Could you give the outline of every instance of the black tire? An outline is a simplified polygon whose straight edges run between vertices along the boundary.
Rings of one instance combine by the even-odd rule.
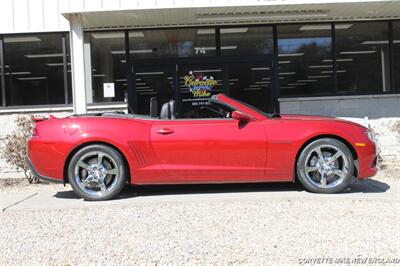
[[[68,179],[76,195],[89,201],[99,201],[112,199],[119,194],[124,187],[126,182],[128,173],[123,156],[117,151],[109,146],[96,144],[97,145],[91,145],[84,147],[76,152],[71,159],[68,168]],[[109,168],[113,167],[111,170],[103,168],[103,169],[111,171],[115,169],[117,174],[109,174],[104,173],[105,179],[107,178],[111,180],[109,183],[113,185],[107,188],[106,192],[100,191],[100,184],[97,192],[103,195],[94,195],[89,192],[91,189],[86,187],[81,188],[83,181],[78,177],[77,179],[76,170],[77,164],[82,162],[85,157],[96,153],[105,157],[101,161],[105,160],[104,164],[108,163]],[[86,169],[78,170],[79,174]],[[89,175],[89,169],[85,174]],[[89,185],[95,184],[94,182]],[[108,188],[112,188],[109,191]]]
[[[349,183],[354,173],[354,159],[352,154],[348,147],[342,142],[338,140],[330,138],[322,138],[314,141],[309,144],[301,151],[296,164],[296,171],[298,179],[307,190],[316,193],[324,193],[326,194],[339,192],[345,188]],[[332,187],[327,187],[327,181],[323,182],[320,171],[326,171],[327,168],[323,168],[319,162],[313,165],[308,165],[311,160],[318,161],[319,156],[316,151],[322,147],[322,157],[326,159],[333,155],[335,149],[339,150],[343,153],[334,164],[338,164],[332,168],[334,169],[342,167],[340,174],[341,176],[331,173],[329,177],[332,181]],[[338,180],[337,184],[334,182],[335,178],[340,178],[340,183]],[[306,172],[306,165],[310,167],[308,174]],[[319,169],[310,171],[312,166]],[[332,153],[328,152],[330,148],[332,148]],[[325,181],[328,180],[328,176],[322,175],[326,177]],[[346,159],[347,161],[347,168],[346,165]]]

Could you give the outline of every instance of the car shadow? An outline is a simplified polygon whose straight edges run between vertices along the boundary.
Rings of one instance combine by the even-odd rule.
[[[72,191],[74,190],[69,190],[67,191],[61,191],[55,192],[57,193],[53,196],[56,198],[61,199],[79,199],[79,197]]]
[[[344,190],[340,192],[341,194],[346,193],[383,193],[389,190],[390,186],[386,183],[376,180],[373,179],[361,180],[354,179]]]
[[[231,183],[227,184],[190,184],[168,185],[127,185],[119,195],[114,200],[136,197],[151,196],[173,195],[196,194],[206,194],[229,193],[263,192],[275,192],[302,191],[303,189],[299,184],[293,183]],[[72,190],[67,191],[60,191],[55,194],[54,197],[62,199],[79,199]]]
[[[199,194],[208,194],[231,193],[265,192],[280,192],[297,191],[301,191],[304,189],[301,186],[295,183],[231,183],[227,184],[196,184],[174,185],[157,185],[135,186],[130,186],[126,188],[126,192],[136,193],[136,196],[147,196],[170,195]]]
[[[137,197],[172,195],[199,194],[237,193],[260,192],[299,192],[304,191],[304,189],[299,182],[293,183],[288,183],[240,183],[218,184],[196,184],[174,185],[127,185],[124,189],[114,200],[124,199],[128,198]],[[370,179],[362,181],[354,180],[339,194],[360,193],[383,193],[390,189],[390,185],[377,180]],[[79,199],[72,190],[57,192],[54,197],[62,199]]]

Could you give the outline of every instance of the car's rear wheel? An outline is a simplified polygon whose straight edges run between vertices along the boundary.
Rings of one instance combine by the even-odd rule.
[[[353,175],[354,169],[354,159],[350,150],[344,143],[338,140],[330,138],[322,138],[314,141],[307,145],[301,152],[297,161],[296,170],[297,168],[297,176],[299,180],[307,190],[317,193],[333,193],[341,191],[347,186]]]
[[[115,197],[123,188],[125,184],[127,171],[123,157],[117,150],[105,145],[91,145],[82,148],[75,153],[71,159],[68,168],[68,179],[74,191],[78,196],[88,200],[107,200]]]

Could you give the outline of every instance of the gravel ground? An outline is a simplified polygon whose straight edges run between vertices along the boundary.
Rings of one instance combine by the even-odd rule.
[[[307,199],[219,200],[160,203],[156,202],[135,204],[128,206],[99,206],[87,208],[41,210],[7,211],[1,214],[0,265],[180,265],[230,265],[245,264],[254,265],[299,264],[300,260],[313,258],[352,259],[374,258],[385,259],[397,258],[400,265],[400,202],[399,197],[390,200],[368,199],[364,200],[346,199],[334,199],[325,197],[318,200]],[[11,191],[19,189],[14,186],[6,186]],[[43,185],[40,189],[51,188]],[[393,265],[381,263],[375,265]]]

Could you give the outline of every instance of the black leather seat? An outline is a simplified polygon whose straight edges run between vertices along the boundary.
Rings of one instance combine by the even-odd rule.
[[[158,118],[159,113],[158,112],[158,101],[157,97],[151,97],[150,100],[150,117],[157,118]]]
[[[160,115],[160,119],[176,119],[175,114],[175,101],[173,100],[171,100],[163,104],[161,110]]]

